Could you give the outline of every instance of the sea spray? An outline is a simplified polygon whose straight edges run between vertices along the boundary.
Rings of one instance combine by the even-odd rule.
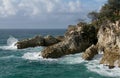
[[[79,64],[83,62],[84,62],[84,61],[81,56],[83,54],[81,53],[75,54],[67,55],[61,58],[55,59],[48,58],[44,58],[42,57],[40,52],[29,52],[25,53],[22,57],[23,59],[32,60],[43,61],[50,62],[50,61],[55,63],[55,62],[59,64]]]
[[[5,46],[0,46],[0,49],[5,50],[16,50],[17,48],[18,47],[14,45],[18,42],[18,39],[17,39],[12,36],[10,36],[7,40],[7,45]]]
[[[86,66],[89,71],[95,72],[103,76],[105,76],[109,77],[107,76],[112,77],[120,77],[120,73],[119,75],[120,71],[120,68],[116,67],[112,69],[109,69],[108,66],[106,66],[102,64],[99,63],[101,59],[102,55],[103,54],[99,54],[95,56],[93,60],[89,61],[88,62],[85,66]]]

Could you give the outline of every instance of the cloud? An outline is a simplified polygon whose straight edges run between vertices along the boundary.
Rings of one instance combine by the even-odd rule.
[[[80,0],[76,0],[74,1],[70,0],[67,2],[66,2],[63,0],[1,0],[0,3],[1,3],[0,6],[0,17],[4,17],[18,15],[18,14],[26,16],[34,16],[42,14],[55,13],[73,13],[80,12],[80,9],[81,5]]]
[[[85,19],[87,18],[87,14],[92,11],[96,10],[98,11],[100,6],[104,4],[104,0],[0,0],[0,28],[65,28],[70,24],[76,24],[78,21],[78,19]]]

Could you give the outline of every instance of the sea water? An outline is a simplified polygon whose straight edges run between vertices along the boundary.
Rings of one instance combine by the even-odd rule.
[[[92,61],[86,61],[81,58],[82,53],[74,54],[67,55],[61,58],[55,59],[48,58],[50,59],[48,59],[42,58],[41,54],[41,50],[45,47],[38,47],[32,48],[20,49],[18,50],[16,46],[13,45],[17,42],[19,41],[17,40],[21,40],[25,38],[29,38],[33,37],[37,35],[43,35],[43,36],[47,35],[51,35],[55,36],[59,35],[63,35],[65,31],[65,29],[1,29],[0,32],[0,78],[120,78],[120,68],[108,69],[108,67],[104,66],[99,64],[100,58],[103,55],[101,54],[97,55]]]

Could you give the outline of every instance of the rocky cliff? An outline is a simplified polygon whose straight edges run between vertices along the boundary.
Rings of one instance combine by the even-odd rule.
[[[99,52],[103,52],[103,56],[101,58],[100,64],[103,64],[109,66],[109,68],[114,68],[112,67],[119,66],[120,68],[120,20],[113,23],[107,20],[108,21],[104,21],[104,23],[102,23],[98,31],[97,31],[95,27],[90,24],[82,23],[80,23],[76,25],[70,25],[67,30],[65,34],[64,33],[64,37],[62,36],[55,37],[51,36],[41,37],[43,36],[37,36],[33,38],[20,41],[16,43],[16,44],[19,50],[20,49],[29,47],[42,46],[47,46],[43,49],[42,54],[43,58],[57,58],[61,57],[65,55],[72,54],[76,53],[83,52],[83,56],[82,54],[83,59],[88,60],[93,60],[91,59],[95,57],[94,56],[98,54],[98,50]]]
[[[112,68],[116,66],[120,66],[120,21],[116,21],[115,23],[109,22],[111,21],[105,21],[107,22],[103,23],[98,32],[98,40],[97,44],[93,47],[90,47],[84,52],[82,57],[87,60],[92,59],[97,53],[98,55],[98,51],[103,52],[103,55],[101,59],[100,64],[103,64],[109,66],[109,68]]]

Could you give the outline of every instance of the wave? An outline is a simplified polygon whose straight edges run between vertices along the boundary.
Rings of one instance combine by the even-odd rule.
[[[82,56],[82,53],[77,53],[79,54],[73,54],[67,55],[63,57],[58,59],[58,62],[61,64],[79,64],[84,62],[84,58],[83,60],[81,56]]]
[[[8,56],[4,56],[0,57],[0,60],[3,59],[1,60],[6,59],[15,58],[19,58],[19,57],[14,55],[10,55]]]
[[[105,76],[109,77],[107,76],[112,77],[120,77],[120,73],[119,75],[120,71],[120,68],[116,67],[112,69],[109,69],[108,66],[103,66],[105,65],[99,64],[99,63],[101,59],[102,54],[100,54],[96,56],[95,57],[92,61],[89,61],[86,65],[88,70],[94,72],[95,72],[103,76]]]
[[[18,47],[14,45],[18,42],[18,39],[17,39],[12,36],[10,36],[7,40],[7,45],[5,46],[0,46],[0,49],[5,50],[16,50],[17,48]]]
[[[28,52],[26,53],[21,57],[28,60],[33,60],[44,61],[48,61],[49,63],[49,61],[58,63],[59,64],[78,64],[84,62],[84,61],[81,57],[81,53],[77,54],[72,54],[74,55],[70,54],[72,55],[68,55],[58,59],[53,59],[49,58],[47,59],[42,57],[40,52]]]
[[[120,68],[116,67],[113,69],[109,69],[108,67],[98,63],[100,62],[100,61],[103,54],[99,54],[95,56],[93,60],[89,61],[87,61],[83,60],[81,56],[82,56],[82,53],[75,54],[67,55],[61,58],[55,59],[49,59],[51,58],[47,59],[46,59],[42,57],[40,52],[29,52],[25,53],[22,57],[23,59],[32,60],[36,60],[44,62],[62,64],[79,64],[83,63],[87,68],[88,70],[99,74],[103,76],[105,76],[109,77],[107,76],[112,77],[120,77],[120,73],[119,75],[120,71]]]
[[[29,52],[25,53],[22,57],[23,59],[32,60],[47,61],[54,61],[58,59],[49,59],[51,58],[47,59],[46,59],[42,57],[40,52]]]

